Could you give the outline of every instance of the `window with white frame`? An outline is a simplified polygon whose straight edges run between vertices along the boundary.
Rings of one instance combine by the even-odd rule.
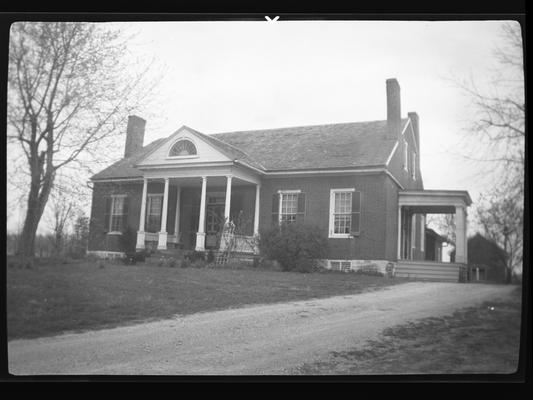
[[[284,223],[293,223],[299,221],[303,221],[306,213],[306,198],[305,193],[298,189],[294,190],[280,190],[273,194],[272,201],[272,222],[276,225],[280,225]]]
[[[161,194],[148,194],[147,198],[146,213],[147,211],[146,220],[146,232],[160,232],[161,222],[162,205],[163,195]]]
[[[298,193],[280,193],[280,223],[291,223],[296,222],[298,210]]]
[[[169,157],[188,157],[197,155],[197,150],[195,145],[190,140],[186,139],[181,139],[174,144],[171,148],[169,152]]]
[[[353,187],[349,189],[332,189],[330,193],[330,219],[329,236],[333,238],[344,238],[359,234],[360,228],[361,198],[361,192],[355,190]]]
[[[110,232],[121,232],[125,228],[124,226],[125,206],[124,208],[125,199],[126,195],[115,195],[111,197],[110,223]]]

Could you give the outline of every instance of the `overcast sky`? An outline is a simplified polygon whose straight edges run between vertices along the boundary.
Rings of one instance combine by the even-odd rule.
[[[184,124],[207,134],[229,131],[263,129],[293,126],[377,120],[386,120],[385,80],[389,78],[397,78],[401,87],[402,117],[412,110],[420,116],[421,166],[425,189],[453,189],[468,190],[474,202],[484,188],[483,183],[475,176],[479,168],[453,155],[467,131],[470,116],[469,99],[448,79],[454,76],[465,78],[474,77],[481,89],[488,82],[495,69],[494,47],[501,45],[501,21],[434,22],[312,21],[295,22],[279,20],[275,22],[164,22],[118,24],[137,35],[129,47],[133,58],[154,59],[157,65],[165,65],[165,71],[160,89],[143,116],[148,119],[144,144],[169,135]]]

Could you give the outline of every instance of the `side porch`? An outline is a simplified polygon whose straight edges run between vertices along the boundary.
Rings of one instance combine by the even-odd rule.
[[[467,191],[440,190],[407,190],[399,192],[398,205],[398,242],[396,275],[401,277],[456,282],[461,281],[465,272],[468,258],[467,249],[467,207],[473,204]],[[434,247],[429,251],[427,240],[426,218],[427,214],[454,214],[455,228],[455,258],[448,262],[443,262],[441,253]],[[415,233],[417,217],[420,222],[421,241],[422,254],[415,254],[414,249]]]

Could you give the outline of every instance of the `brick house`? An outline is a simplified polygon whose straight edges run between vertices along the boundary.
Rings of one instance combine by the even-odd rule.
[[[124,158],[90,178],[94,185],[90,229],[89,250],[96,254],[120,254],[120,234],[127,227],[137,230],[137,248],[164,249],[178,247],[200,251],[220,249],[223,245],[218,234],[225,221],[238,222],[240,238],[258,235],[262,227],[299,220],[318,226],[328,237],[331,252],[325,262],[330,268],[353,269],[370,264],[383,271],[390,262],[395,264],[399,274],[412,275],[429,274],[452,275],[454,280],[460,265],[466,263],[466,209],[472,203],[466,191],[424,190],[420,164],[420,136],[418,115],[411,111],[405,119],[401,117],[400,88],[396,78],[386,81],[387,120],[223,133],[206,135],[184,125],[168,137],[143,145],[145,121],[137,116],[129,116]],[[425,215],[429,213],[455,213],[457,232],[457,263],[451,266],[428,266],[425,260]],[[255,251],[243,244],[239,251]]]

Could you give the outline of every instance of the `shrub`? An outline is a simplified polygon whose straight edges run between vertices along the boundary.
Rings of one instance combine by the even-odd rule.
[[[167,260],[167,267],[173,268],[177,266],[178,264],[177,260],[175,258],[171,257]]]
[[[214,252],[212,250],[209,250],[208,254],[207,252],[207,263],[210,264],[214,262],[215,260]]]
[[[126,254],[130,253],[135,253],[136,244],[137,238],[137,232],[132,228],[128,226],[127,228],[122,231],[122,235],[120,235],[120,244],[123,252],[127,253]]]
[[[318,227],[300,223],[295,223],[291,224],[284,224],[279,227],[275,226],[262,232],[259,241],[259,249],[263,256],[269,259],[278,261],[283,271],[311,272],[318,268],[318,260],[326,258],[328,250],[328,243],[327,238]]]
[[[189,268],[191,265],[191,261],[187,258],[185,258],[181,261],[180,266],[182,268]]]

